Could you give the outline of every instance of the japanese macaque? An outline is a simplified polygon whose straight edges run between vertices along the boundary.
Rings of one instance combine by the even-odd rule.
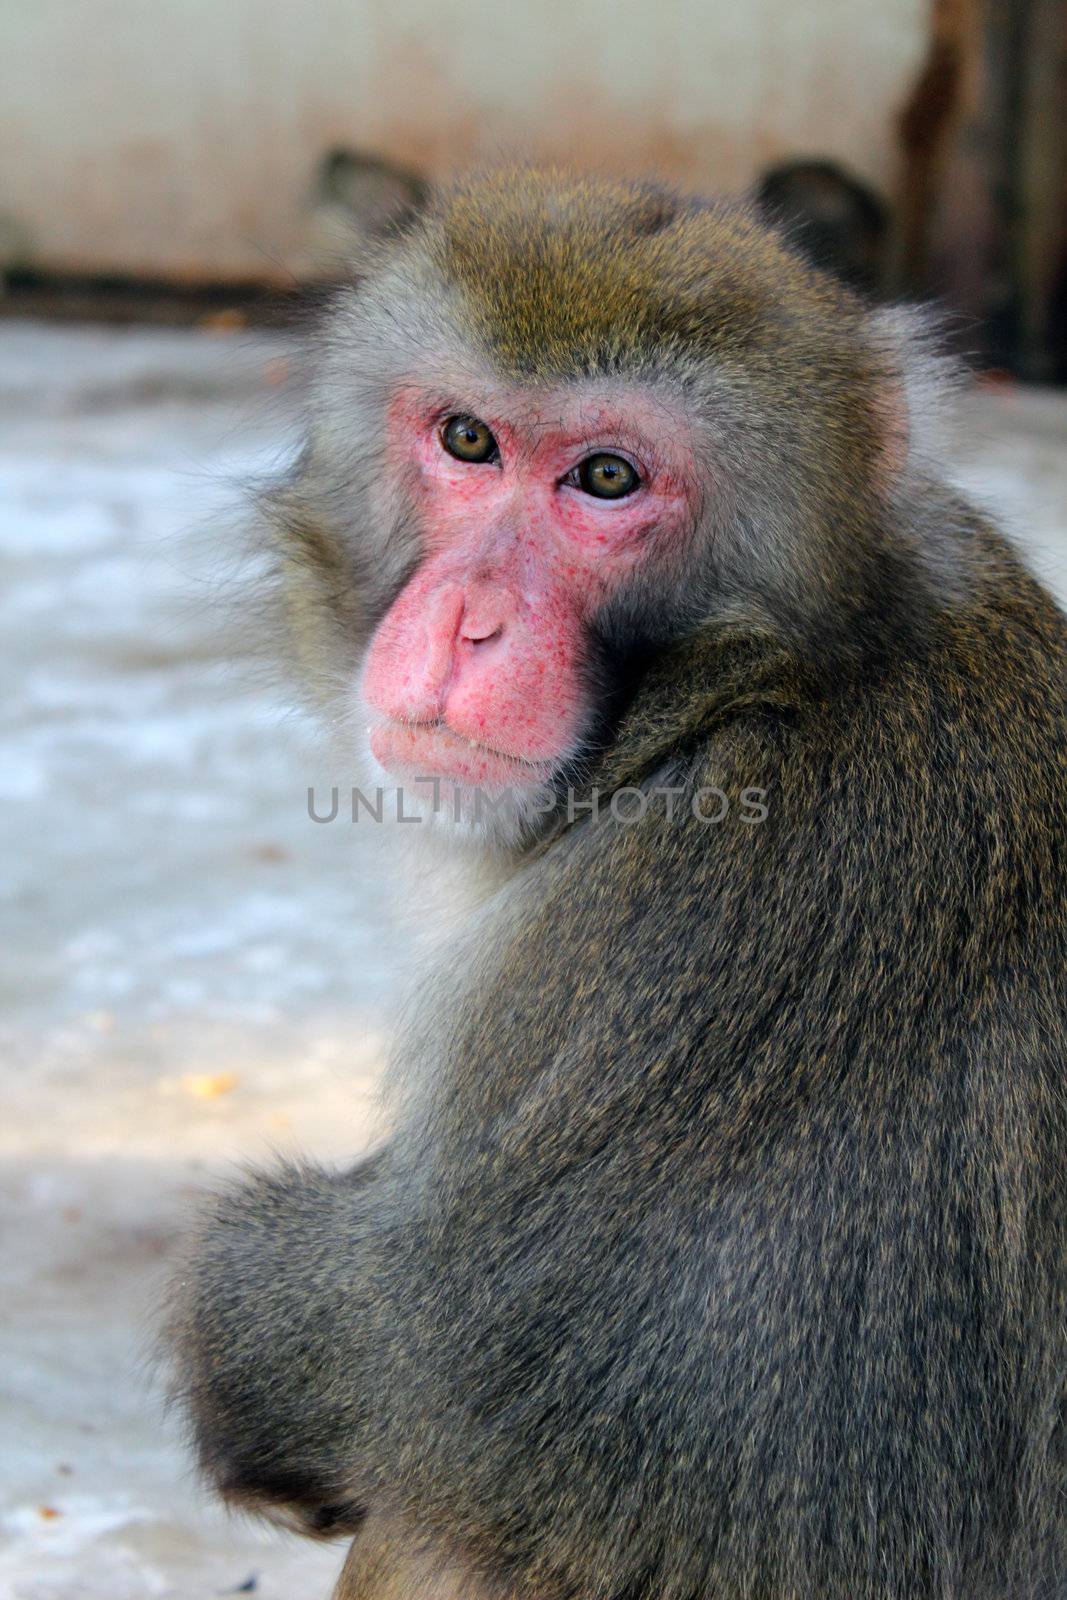
[[[511,169],[448,190],[374,251],[324,321],[303,455],[263,504],[298,662],[340,716],[363,730],[377,781],[409,786],[469,857],[477,839],[497,867],[462,937],[448,938],[394,1050],[392,1141],[350,1173],[298,1165],[257,1175],[209,1203],[176,1284],[169,1342],[200,1465],[230,1502],[353,1541],[338,1595],[363,1600],[1051,1600],[1067,1593],[1065,927],[1067,844],[1066,620],[990,524],[945,483],[934,439],[941,371],[915,316],[872,310],[796,255],[744,207],[690,200],[653,186]]]

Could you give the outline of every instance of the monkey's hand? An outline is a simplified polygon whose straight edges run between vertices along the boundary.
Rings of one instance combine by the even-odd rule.
[[[363,1269],[383,1152],[346,1175],[295,1165],[257,1176],[209,1201],[175,1280],[165,1340],[175,1367],[174,1395],[186,1413],[201,1466],[221,1494],[232,1503],[317,1536],[351,1534],[364,1517],[353,1470],[362,1420],[359,1375],[373,1349],[374,1293]]]

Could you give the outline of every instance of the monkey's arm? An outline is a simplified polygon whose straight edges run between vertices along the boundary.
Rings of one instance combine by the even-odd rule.
[[[367,1262],[387,1152],[381,1152],[343,1175],[308,1166],[290,1166],[257,1175],[210,1200],[174,1286],[168,1338],[176,1369],[175,1393],[185,1408],[202,1469],[230,1502],[296,1525],[302,1532],[334,1534],[356,1530],[363,1513],[353,1494],[352,1465],[362,1419],[363,1373],[375,1347],[374,1327],[379,1315]],[[338,1239],[346,1241],[346,1270],[338,1271]]]

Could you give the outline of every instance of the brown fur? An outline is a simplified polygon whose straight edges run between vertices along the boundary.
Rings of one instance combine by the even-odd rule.
[[[397,1134],[373,1165],[344,1176],[304,1167],[262,1175],[212,1204],[177,1296],[173,1341],[201,1461],[225,1493],[295,1514],[312,1529],[355,1532],[342,1600],[512,1600],[1053,1600],[1067,1592],[1067,1466],[1065,1462],[1067,798],[1064,619],[994,531],[944,486],[922,434],[920,404],[931,368],[905,327],[873,319],[743,214],[646,189],[513,173],[447,195],[378,261],[355,299],[338,302],[324,347],[310,449],[270,513],[313,656],[354,663],[383,605],[382,563],[412,530],[369,445],[388,386],[449,359],[541,383],[626,376],[671,386],[703,429],[711,483],[685,576],[648,574],[597,627],[616,691],[604,738],[563,776],[586,792],[643,784],[650,805],[633,826],[561,808],[514,856],[511,876],[438,971],[399,1046]],[[700,825],[686,802],[704,784],[768,790],[764,824]],[[904,448],[886,442],[906,412]],[[658,786],[679,789],[672,819]]]
[[[334,1600],[512,1600],[512,1594],[489,1582],[458,1558],[435,1548],[421,1537],[418,1528],[394,1519],[372,1516],[353,1543],[335,1591]]]

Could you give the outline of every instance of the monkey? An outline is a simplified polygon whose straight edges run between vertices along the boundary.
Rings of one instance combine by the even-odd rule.
[[[337,1600],[1047,1600],[1067,1594],[1065,932],[1067,899],[1065,618],[994,525],[950,484],[938,430],[951,377],[921,314],[869,305],[800,256],[744,202],[690,198],[655,183],[515,167],[456,181],[362,259],[313,340],[307,438],[291,472],[265,490],[259,510],[301,679],[362,746],[363,769],[419,803],[419,911],[436,850],[471,864],[471,904],[426,957],[388,1069],[391,1133],[374,1156],[348,1172],[300,1161],[252,1174],[206,1201],[172,1288],[166,1343],[199,1466],[226,1500],[316,1535],[351,1539]],[[721,819],[709,792],[762,797]]]

